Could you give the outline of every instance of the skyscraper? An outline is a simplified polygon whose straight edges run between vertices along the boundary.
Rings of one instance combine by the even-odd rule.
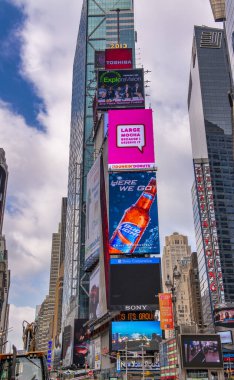
[[[164,291],[167,292],[168,290],[165,285],[165,283],[168,277],[172,280],[173,276],[173,270],[176,265],[181,275],[179,280],[176,285],[176,293],[177,299],[176,306],[176,310],[178,322],[179,325],[186,325],[191,324],[192,318],[191,311],[191,307],[189,297],[189,275],[191,256],[191,248],[188,244],[188,238],[176,232],[171,235],[165,237],[165,244],[163,252],[162,262],[162,266],[164,287]]]
[[[234,176],[232,115],[228,97],[231,87],[231,77],[224,31],[220,29],[195,26],[192,53],[188,98],[188,104],[190,124],[195,180],[192,191],[199,271],[202,302],[203,320],[206,325],[212,329],[213,323],[212,311],[217,304],[234,301]]]
[[[123,0],[119,1],[113,0],[87,0],[83,2],[74,61],[73,72],[72,106],[71,115],[70,149],[69,166],[67,212],[67,225],[64,266],[63,320],[63,326],[71,324],[76,317],[85,318],[88,314],[88,298],[87,294],[88,276],[84,271],[85,214],[86,206],[86,180],[87,174],[92,165],[95,154],[93,147],[93,100],[96,88],[95,64],[95,52],[103,50],[117,43],[124,43],[134,51],[134,43],[135,39],[134,26],[133,0]]]
[[[7,186],[8,174],[8,169],[5,157],[5,151],[0,147],[0,329],[2,333],[0,337],[0,353],[4,351],[6,347],[4,343],[7,341],[7,336],[9,313],[9,308],[8,299],[10,283],[10,272],[8,268],[8,252],[6,246],[6,240],[2,233],[3,222],[5,203]]]
[[[2,229],[4,212],[5,204],[6,192],[8,176],[8,170],[5,157],[5,153],[3,149],[1,147],[0,150],[0,236],[2,233]]]

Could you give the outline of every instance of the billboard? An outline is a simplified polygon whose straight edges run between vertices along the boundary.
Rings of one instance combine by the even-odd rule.
[[[92,320],[99,318],[101,316],[100,307],[100,270],[99,265],[92,273],[90,277],[89,294],[89,319]]]
[[[159,351],[159,345],[162,340],[162,332],[159,321],[129,321],[125,322],[121,321],[122,322],[111,322],[111,351],[117,351],[124,350],[137,351],[141,351],[141,345],[144,344],[144,351]]]
[[[110,258],[110,285],[109,306],[110,310],[135,311],[146,311],[158,309],[158,299],[156,296],[160,291],[161,287],[160,258],[124,258],[118,259]]]
[[[160,325],[162,330],[173,330],[174,328],[173,314],[172,301],[172,297],[171,293],[160,293],[159,296],[160,319]]]
[[[101,368],[101,338],[99,337],[95,339],[94,342],[95,357],[95,361],[94,366],[95,370],[100,370]]]
[[[100,199],[100,155],[94,163],[87,176],[87,181],[86,204],[86,210],[85,247],[85,256],[86,266],[92,265],[99,258],[101,246],[101,229],[100,222],[101,218]]]
[[[116,109],[121,108],[145,108],[144,92],[144,88],[143,69],[133,69],[131,70],[110,70],[112,71],[100,70],[98,72],[98,88],[97,93],[98,101],[97,108],[100,110],[106,110],[114,108]]]
[[[132,49],[130,48],[118,48],[116,49],[106,49],[105,54],[105,69],[109,70],[122,69],[132,69],[133,65],[132,54]]]
[[[222,308],[224,309],[214,310],[214,321],[216,326],[234,326],[234,308]]]
[[[77,367],[78,368],[85,368],[86,359],[88,355],[89,351],[90,336],[90,332],[88,328],[83,326],[87,321],[87,319],[75,319],[74,322],[74,339],[73,358],[73,362]]]
[[[233,342],[232,335],[232,331],[230,330],[227,330],[223,331],[219,331],[215,332],[219,335],[220,335],[221,340],[221,344],[232,344]]]
[[[152,109],[137,109],[135,110],[110,110],[108,113],[108,168],[111,170],[138,170],[155,169],[154,141],[153,130],[153,126]]]
[[[110,255],[114,254],[123,255],[133,255],[156,254],[160,253],[158,219],[157,196],[156,172],[135,172],[127,173],[123,172],[121,173],[111,173],[109,176],[109,251]]]
[[[200,368],[198,369],[207,368],[223,368],[223,363],[221,349],[221,343],[219,335],[181,335],[182,364],[184,368]]]

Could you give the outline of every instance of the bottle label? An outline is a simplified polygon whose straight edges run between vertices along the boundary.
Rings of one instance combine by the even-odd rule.
[[[143,196],[148,199],[152,200],[154,197],[152,194],[147,193],[143,193]]]
[[[128,253],[130,252],[133,245],[136,241],[141,231],[141,228],[140,228],[136,225],[132,223],[122,223],[118,229],[117,233],[113,240],[111,244],[112,247],[121,251],[124,253]],[[129,243],[126,243],[120,238],[123,237],[129,241]]]

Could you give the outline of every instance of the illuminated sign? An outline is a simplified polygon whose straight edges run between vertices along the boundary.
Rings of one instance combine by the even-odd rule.
[[[132,170],[144,170],[155,169],[154,143],[152,109],[137,109],[135,110],[109,110],[108,115],[108,168],[113,171]]]
[[[171,293],[159,293],[159,297],[160,317],[160,324],[162,329],[165,330],[173,330],[174,328],[173,314],[172,301],[172,297]]]
[[[132,69],[133,65],[132,54],[132,49],[130,48],[118,48],[116,49],[106,49],[105,54],[105,69],[109,70],[122,69]]]
[[[198,369],[207,368],[223,368],[223,363],[221,349],[221,343],[219,335],[181,335],[182,360],[182,364],[184,368],[200,368]]]
[[[132,351],[141,351],[141,345],[144,344],[144,351],[159,351],[159,345],[162,340],[162,331],[160,328],[160,321],[129,321],[125,322],[121,321],[122,322],[111,322],[111,337],[112,335],[111,343],[112,351],[120,351],[126,349]]]
[[[109,71],[99,70],[98,73],[98,80],[97,103],[97,109],[102,110],[125,108],[144,108],[145,104],[144,95],[144,88],[143,69],[139,69],[119,70],[114,70]]]
[[[160,253],[158,220],[157,201],[157,193],[156,174],[153,172],[135,172],[127,173],[123,172],[121,173],[111,173],[109,176],[109,253],[116,255],[133,255],[156,254]]]
[[[224,292],[223,281],[220,258],[220,254],[215,216],[213,195],[211,179],[210,168],[208,163],[195,163],[194,167],[195,171],[195,175],[197,192],[198,205],[200,212],[202,234],[205,254],[206,263],[208,270],[208,279],[213,306],[218,303],[222,303],[225,301],[224,296]]]

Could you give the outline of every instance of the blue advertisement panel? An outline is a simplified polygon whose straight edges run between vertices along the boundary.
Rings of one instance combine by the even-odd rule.
[[[133,255],[156,254],[160,254],[158,219],[157,194],[156,172],[132,172],[130,173],[111,173],[109,176],[109,251],[110,255]]]
[[[111,344],[111,350],[114,351],[126,350],[126,345],[128,350],[132,351],[141,351],[141,345],[144,344],[144,350],[159,351],[159,346],[162,339],[162,331],[160,328],[160,321],[128,321],[126,322],[123,321],[119,322],[111,322],[112,335]]]

